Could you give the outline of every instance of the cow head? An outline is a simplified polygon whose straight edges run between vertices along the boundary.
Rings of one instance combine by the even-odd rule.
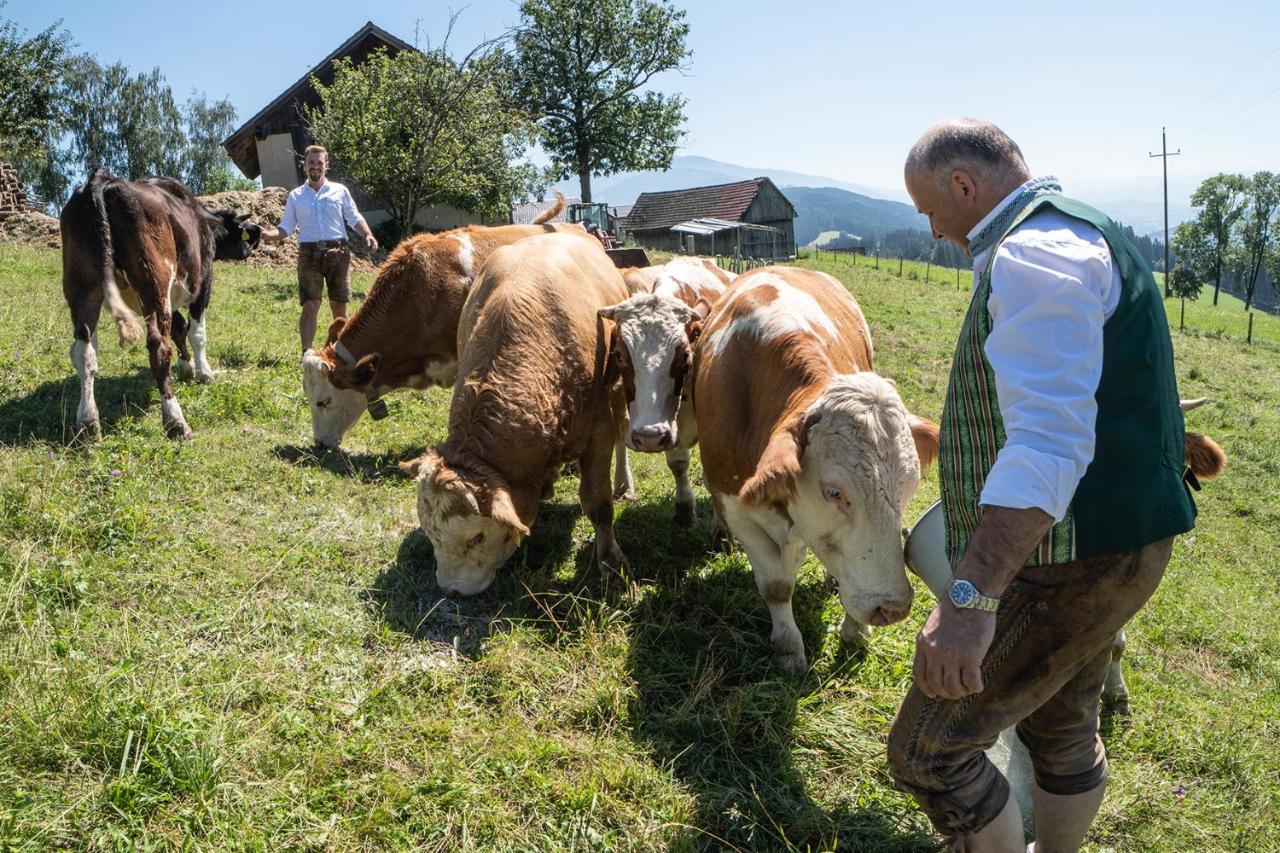
[[[681,302],[649,294],[637,294],[615,305],[599,309],[599,315],[617,324],[612,356],[622,376],[626,393],[630,423],[627,444],[631,449],[643,452],[659,452],[674,448],[679,437],[677,433],[677,417],[686,378],[691,368],[693,348],[710,307],[702,301],[696,310]]]
[[[310,405],[314,440],[320,446],[331,448],[339,446],[346,432],[357,422],[369,403],[368,393],[380,362],[379,353],[365,355],[352,364],[343,363],[332,348],[346,320],[342,318],[334,320],[329,329],[326,347],[322,351],[308,350],[302,356],[303,388]]]
[[[509,488],[499,474],[481,463],[473,463],[475,468],[450,466],[439,452],[432,450],[420,458],[402,464],[401,468],[418,477],[417,511],[420,525],[433,546],[437,567],[437,583],[446,592],[469,596],[482,592],[492,584],[498,569],[514,552],[529,529],[520,519]]]
[[[245,260],[257,247],[261,237],[261,227],[249,221],[250,213],[240,213],[227,209],[221,209],[212,213],[218,224],[214,229],[216,260]]]
[[[836,377],[806,412],[773,434],[754,475],[744,484],[739,498],[748,505],[784,505],[801,539],[808,544],[837,584],[844,609],[856,622],[884,626],[906,617],[913,594],[906,576],[901,541],[902,513],[919,485],[921,470],[937,453],[937,425],[909,413],[891,383],[871,371]]]

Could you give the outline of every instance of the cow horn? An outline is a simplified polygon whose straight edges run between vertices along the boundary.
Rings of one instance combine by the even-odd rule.
[[[1180,408],[1183,413],[1186,413],[1203,405],[1207,402],[1207,398],[1196,398],[1198,399],[1186,400],[1180,400]]]

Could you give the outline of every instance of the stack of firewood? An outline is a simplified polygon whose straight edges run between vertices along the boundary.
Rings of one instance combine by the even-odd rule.
[[[15,167],[0,161],[0,217],[13,213],[34,209],[28,202],[26,189],[19,177]]]

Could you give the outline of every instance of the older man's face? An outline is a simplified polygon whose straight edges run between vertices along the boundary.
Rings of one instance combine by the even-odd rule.
[[[977,213],[971,186],[966,187],[963,179],[957,179],[955,171],[942,186],[935,177],[909,171],[905,177],[908,192],[920,213],[927,216],[934,239],[945,238],[967,251],[969,230],[985,215]]]

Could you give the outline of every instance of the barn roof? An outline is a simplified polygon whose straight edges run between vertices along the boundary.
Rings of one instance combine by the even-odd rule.
[[[628,230],[632,231],[665,228],[697,218],[712,218],[733,221],[739,221],[754,201],[763,186],[772,183],[768,177],[759,177],[744,181],[669,191],[641,193],[627,217]]]
[[[221,144],[229,156],[247,177],[255,178],[261,173],[256,144],[257,127],[279,110],[290,109],[295,102],[311,104],[318,101],[311,83],[311,77],[315,76],[326,83],[332,82],[334,61],[352,55],[358,62],[380,47],[393,53],[416,48],[369,21],[292,85],[244,123]]]

